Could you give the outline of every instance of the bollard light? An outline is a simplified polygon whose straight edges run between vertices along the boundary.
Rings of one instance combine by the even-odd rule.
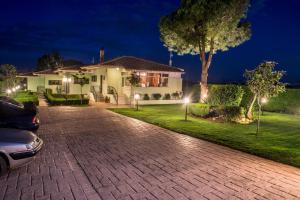
[[[136,110],[138,110],[138,100],[140,99],[140,95],[139,94],[135,94],[134,97],[134,98],[136,102]]]
[[[266,104],[268,101],[269,100],[265,97],[263,97],[262,96],[261,101],[262,104]]]
[[[8,95],[12,93],[12,90],[11,89],[7,89],[6,92]]]
[[[190,102],[190,100],[187,96],[185,99],[184,97],[185,111],[185,121],[187,121],[188,105]]]

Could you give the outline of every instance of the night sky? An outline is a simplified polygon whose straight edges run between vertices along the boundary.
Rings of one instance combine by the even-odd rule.
[[[99,48],[104,47],[106,59],[124,55],[130,55],[153,60],[167,64],[170,54],[160,41],[158,23],[161,15],[165,15],[176,9],[179,4],[179,0],[66,0],[35,0],[12,0],[1,1],[0,10],[0,64],[7,63],[16,65],[18,69],[27,70],[35,68],[37,58],[42,55],[54,51],[59,51],[64,58],[81,60],[85,63],[91,63],[93,57],[99,61]],[[235,82],[244,80],[242,74],[246,68],[251,69],[260,62],[266,60],[273,60],[279,63],[278,69],[288,71],[284,81],[294,84],[300,84],[300,56],[299,52],[300,42],[300,0],[254,0],[248,14],[248,19],[252,24],[252,30],[253,34],[251,40],[237,47],[226,52],[218,52],[215,56],[209,72],[209,82]],[[173,61],[174,65],[185,69],[186,73],[184,78],[197,81],[200,76],[200,64],[198,56],[179,56],[175,55]]]

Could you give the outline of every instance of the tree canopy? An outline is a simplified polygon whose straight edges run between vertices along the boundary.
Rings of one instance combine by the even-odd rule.
[[[249,39],[251,35],[250,23],[246,22],[246,15],[249,5],[249,0],[181,0],[181,5],[177,10],[166,16],[162,17],[159,23],[161,39],[166,47],[171,51],[173,51],[180,55],[187,54],[191,54],[193,55],[200,54],[200,58],[202,66],[201,77],[201,94],[200,101],[204,102],[207,97],[208,91],[207,83],[208,79],[208,70],[211,64],[213,55],[219,50],[224,51],[228,50],[231,47],[237,46]]]
[[[214,53],[218,50],[226,51],[228,48],[237,46],[250,38],[251,34],[250,23],[245,21],[246,15],[249,5],[249,0],[222,0],[224,1],[216,0],[182,0],[179,9],[169,15],[162,17],[160,23],[161,40],[162,40],[167,48],[180,54],[199,54],[203,50],[208,53],[212,48]]]
[[[17,71],[14,65],[8,64],[4,64],[0,66],[0,81],[2,81],[3,82],[2,87],[9,88],[10,88],[14,87],[16,83],[16,79]]]
[[[37,70],[39,71],[49,69],[55,69],[63,65],[63,59],[61,55],[57,52],[52,52],[54,53],[46,54],[44,55],[39,58],[38,57],[37,66]]]
[[[257,129],[256,133],[258,134],[260,125],[260,117],[263,103],[266,103],[267,99],[276,96],[281,93],[285,91],[285,84],[281,82],[280,81],[280,80],[286,72],[282,71],[275,71],[274,69],[277,63],[276,63],[272,61],[267,61],[258,65],[256,69],[252,70],[246,70],[244,76],[245,76],[247,80],[247,84],[249,88],[253,94],[253,98],[251,103],[248,109],[247,116],[250,119],[252,119],[252,113],[253,105],[257,99],[258,111]]]

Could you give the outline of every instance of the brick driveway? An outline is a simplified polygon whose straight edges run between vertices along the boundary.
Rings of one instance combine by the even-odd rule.
[[[295,168],[253,156],[221,146],[175,133],[143,122],[125,117],[105,110],[93,107],[83,108],[59,107],[49,108],[45,107],[40,110],[42,125],[38,133],[45,140],[45,145],[42,151],[30,165],[13,171],[8,175],[0,178],[0,199],[102,199],[106,200],[113,199],[273,199],[300,199],[300,169]]]

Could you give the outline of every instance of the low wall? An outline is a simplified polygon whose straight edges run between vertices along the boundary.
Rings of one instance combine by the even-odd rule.
[[[165,104],[180,104],[184,103],[184,100],[140,100],[138,101],[139,105],[150,105]]]

